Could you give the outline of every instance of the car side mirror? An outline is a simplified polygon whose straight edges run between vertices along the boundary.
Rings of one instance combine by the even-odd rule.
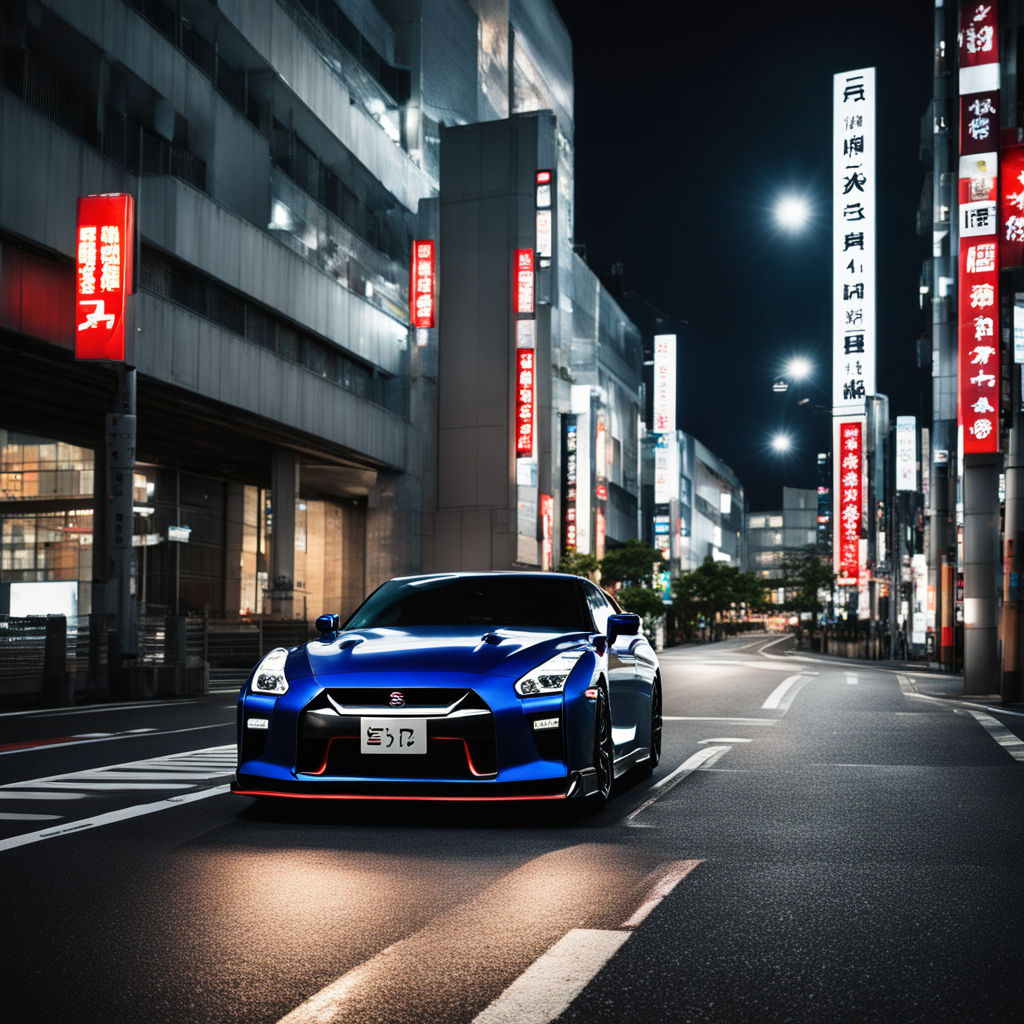
[[[606,630],[609,644],[614,644],[616,637],[624,635],[636,635],[640,632],[641,620],[639,615],[632,613],[622,613],[609,615]]]
[[[315,628],[320,634],[320,640],[325,641],[332,639],[340,627],[340,617],[336,614],[325,614],[318,617],[315,622]]]

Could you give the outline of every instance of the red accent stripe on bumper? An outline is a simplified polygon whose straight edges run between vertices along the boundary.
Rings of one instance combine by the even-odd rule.
[[[256,797],[279,797],[293,799],[381,801],[432,802],[494,802],[556,800],[565,800],[567,793],[528,795],[504,795],[452,796],[369,794],[327,794],[231,789],[232,794]]]

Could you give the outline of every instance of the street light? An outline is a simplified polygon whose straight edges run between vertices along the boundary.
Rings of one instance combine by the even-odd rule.
[[[790,233],[797,233],[803,230],[809,222],[811,217],[811,207],[808,201],[802,196],[795,194],[787,194],[779,198],[776,202],[774,212],[776,223],[784,230]]]
[[[792,438],[787,434],[783,432],[778,432],[772,436],[770,443],[773,451],[778,454],[786,454],[792,449]]]
[[[785,369],[785,373],[792,380],[798,381],[808,379],[813,372],[813,364],[807,357],[801,356],[793,356],[787,363]]]

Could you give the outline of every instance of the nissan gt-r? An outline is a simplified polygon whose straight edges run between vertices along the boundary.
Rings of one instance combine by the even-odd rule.
[[[317,619],[318,638],[296,648],[271,650],[251,672],[238,701],[238,762],[233,792],[259,797],[473,801],[581,799],[598,808],[607,800],[615,779],[633,767],[649,775],[660,758],[662,717],[659,663],[636,615],[621,612],[613,599],[590,581],[570,574],[512,573],[446,573],[392,579],[372,593],[341,627],[336,614]]]

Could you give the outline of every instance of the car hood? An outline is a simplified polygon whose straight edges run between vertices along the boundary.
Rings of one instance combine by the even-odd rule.
[[[577,648],[582,651],[588,644],[591,634],[473,627],[457,628],[426,627],[418,629],[379,628],[344,631],[328,642],[312,641],[305,648],[313,676],[386,672],[404,672],[488,674],[517,677],[562,650]]]

